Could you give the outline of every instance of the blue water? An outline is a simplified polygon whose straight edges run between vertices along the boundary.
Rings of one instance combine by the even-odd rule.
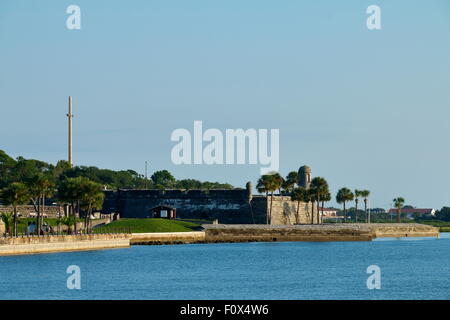
[[[336,242],[314,243],[309,242],[263,243],[208,244],[153,246],[135,246],[123,249],[0,257],[0,299],[450,299],[450,234],[442,233],[440,239],[426,238],[378,239],[372,242]],[[68,265],[78,265],[81,269],[81,290],[67,290],[66,281],[69,276],[66,272]],[[368,265],[378,265],[381,269],[381,289],[369,290],[366,285]]]

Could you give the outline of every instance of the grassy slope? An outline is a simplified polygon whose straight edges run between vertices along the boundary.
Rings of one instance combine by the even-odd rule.
[[[450,222],[446,221],[434,220],[417,220],[403,219],[402,218],[401,223],[416,223],[429,225],[440,228],[440,232],[450,232]],[[371,223],[396,223],[396,219],[392,220],[388,219],[372,219]],[[329,220],[325,220],[325,223],[336,223],[336,221],[331,219]],[[354,223],[354,220],[350,221],[351,220],[347,220],[347,223]],[[343,224],[343,221],[338,222]],[[358,222],[362,223],[362,220]]]
[[[127,230],[131,229],[131,232],[136,233],[159,232],[184,232],[195,231],[201,225],[195,223],[175,220],[161,219],[154,218],[152,219],[122,219],[112,222],[107,225],[100,227],[94,229],[94,231],[99,233],[111,231],[113,232],[117,230],[123,229]]]

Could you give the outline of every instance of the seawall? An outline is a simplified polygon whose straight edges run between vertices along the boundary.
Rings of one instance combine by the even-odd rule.
[[[381,224],[345,224],[301,225],[204,225],[205,233],[205,240],[208,242],[236,242],[259,241],[368,241],[382,237],[439,237],[439,229],[431,226],[413,223],[409,224],[404,223],[398,224],[383,223]]]
[[[261,242],[286,241],[370,241],[376,238],[385,237],[438,237],[439,233],[438,228],[419,224],[345,224],[311,225],[221,225],[208,224],[203,226],[205,231],[193,232],[151,233],[132,233],[131,244],[166,244],[199,243],[242,242]]]
[[[278,241],[371,241],[375,236],[371,229],[364,226],[356,225],[245,225],[209,225],[205,227],[205,237],[207,242],[254,242],[261,241],[265,242]]]
[[[16,255],[42,253],[61,252],[69,251],[92,250],[119,248],[125,248],[130,246],[130,241],[131,235],[127,234],[93,234],[89,235],[71,235],[49,236],[43,236],[39,237],[35,236],[28,236],[13,238],[0,238],[0,256],[5,255]]]
[[[193,243],[202,243],[206,242],[205,232],[201,231],[194,232],[179,232],[157,233],[133,233],[129,243],[133,244],[170,244]]]
[[[56,236],[0,238],[0,256],[41,253],[122,248],[128,247],[132,244],[156,244],[212,243],[231,242],[259,242],[292,241],[368,241],[382,237],[439,237],[439,229],[431,226],[419,224],[400,224],[352,224],[308,225],[219,225],[212,224],[203,225],[205,231],[187,232],[112,234],[72,235]]]
[[[371,224],[374,234],[376,238],[391,237],[435,237],[439,236],[439,228],[427,225],[414,223],[382,223],[378,224]]]

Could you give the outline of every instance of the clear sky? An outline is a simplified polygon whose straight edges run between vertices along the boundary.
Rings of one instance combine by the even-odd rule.
[[[439,208],[450,203],[450,0],[347,1],[323,0],[242,0],[64,1],[1,0],[0,8],[0,148],[15,157],[21,156],[52,162],[66,158],[67,97],[72,94],[74,101],[74,161],[76,165],[93,165],[103,168],[144,170],[144,161],[149,161],[149,172],[167,168],[177,177],[226,182],[243,187],[248,180],[255,184],[259,174],[260,165],[173,165],[169,154],[175,143],[169,140],[172,131],[178,128],[193,130],[193,120],[202,120],[204,128],[253,128],[280,129],[280,172],[284,175],[306,163],[312,168],[313,175],[326,177],[334,194],[341,187],[371,189],[371,206],[389,207],[394,197],[403,196],[413,206]],[[369,31],[366,26],[366,8],[373,3],[381,7],[381,30]],[[73,3],[81,8],[81,30],[68,30],[66,8]]]

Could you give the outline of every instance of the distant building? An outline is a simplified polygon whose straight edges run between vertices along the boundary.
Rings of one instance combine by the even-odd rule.
[[[407,218],[412,219],[417,216],[435,216],[435,214],[436,210],[427,208],[426,209],[414,208],[402,208],[401,210],[401,214],[405,214]],[[397,215],[399,210],[395,208],[391,208],[388,213],[391,215]]]
[[[379,214],[380,213],[386,213],[386,210],[382,208],[372,208],[367,210],[371,213]]]
[[[332,208],[324,208],[320,207],[319,209],[322,214],[323,211],[323,218],[335,218],[337,215],[338,209]]]

